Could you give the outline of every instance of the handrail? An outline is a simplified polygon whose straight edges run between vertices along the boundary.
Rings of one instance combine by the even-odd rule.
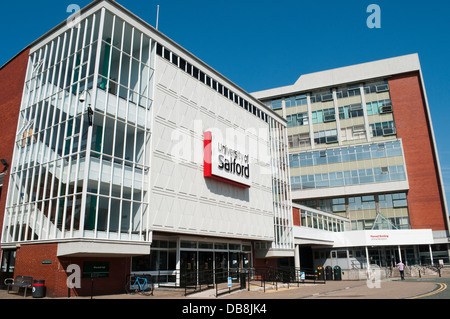
[[[265,293],[267,284],[273,285],[277,290],[279,283],[286,284],[289,288],[292,283],[298,285],[306,283],[325,283],[325,279],[319,279],[314,269],[310,268],[280,267],[252,267],[250,268],[216,269],[202,270],[195,269],[191,270],[169,270],[159,271],[153,274],[154,284],[161,287],[183,288],[185,295],[199,292],[208,289],[215,289],[215,293],[216,297],[224,293],[228,293],[238,289],[246,289],[250,290],[252,286],[258,286],[264,289]],[[167,276],[176,276],[172,285],[164,284],[165,280],[161,281],[161,278]],[[231,286],[229,281],[231,277]]]

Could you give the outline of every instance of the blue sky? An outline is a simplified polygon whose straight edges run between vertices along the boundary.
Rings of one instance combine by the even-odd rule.
[[[403,0],[319,0],[315,1],[291,0],[189,0],[119,0],[118,2],[149,23],[155,26],[157,5],[160,5],[159,30],[184,47],[247,91],[252,92],[292,84],[303,74],[412,53],[419,53],[433,123],[448,202],[450,202],[450,103],[446,96],[450,91],[450,21],[450,0],[409,1]],[[2,18],[0,22],[0,37],[3,44],[0,53],[0,65],[4,64],[18,52],[40,36],[68,17],[67,7],[72,3],[84,7],[90,0],[52,0],[2,2]],[[365,22],[370,14],[365,11],[370,4],[378,4],[381,10],[381,29],[369,29]]]

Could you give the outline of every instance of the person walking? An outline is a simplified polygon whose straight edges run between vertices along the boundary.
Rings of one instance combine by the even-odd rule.
[[[405,266],[401,260],[397,265],[397,267],[399,270],[401,278],[401,280],[404,280],[404,268]]]

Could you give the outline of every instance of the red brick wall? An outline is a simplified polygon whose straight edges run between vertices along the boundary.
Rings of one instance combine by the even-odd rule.
[[[423,229],[430,228],[434,230],[446,230],[445,212],[438,173],[432,138],[419,73],[415,72],[392,77],[389,82],[395,122],[398,136],[403,142],[406,165],[410,189],[408,193],[408,203],[411,225],[412,229]]]
[[[6,159],[9,165],[11,165],[18,119],[28,61],[29,49],[26,49],[7,64],[0,69],[0,126],[1,130],[0,147],[0,159]],[[2,227],[7,194],[7,187],[9,179],[9,173],[7,172],[4,179],[0,200],[0,232]],[[4,166],[0,163],[0,172],[3,171]]]
[[[260,268],[273,267],[277,267],[278,263],[278,259],[274,258],[255,258],[253,262],[254,269],[255,268]]]
[[[30,276],[38,280],[45,280],[45,284],[48,297],[68,297],[67,279],[73,272],[67,273],[67,267],[72,264],[80,266],[82,276],[84,262],[110,262],[109,278],[94,278],[93,291],[93,295],[100,295],[124,293],[126,277],[130,272],[131,258],[101,258],[57,257],[57,243],[52,244],[45,244],[23,245],[17,250],[16,261],[15,276],[19,275]],[[92,281],[88,278],[81,278],[81,288],[71,290],[71,296],[91,296]],[[52,263],[43,263],[43,261],[50,262]]]

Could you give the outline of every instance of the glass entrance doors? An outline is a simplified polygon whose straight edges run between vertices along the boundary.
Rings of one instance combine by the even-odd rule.
[[[199,269],[198,273],[198,277],[200,282],[208,284],[213,283],[214,273],[213,269],[214,265],[214,263],[213,252],[205,252],[201,251],[200,253],[199,251],[198,269]]]
[[[216,280],[218,283],[227,281],[228,273],[228,252],[216,252],[215,255],[215,262]]]
[[[14,274],[15,262],[16,254],[16,250],[4,250],[2,253],[0,279],[3,284],[4,279],[8,278],[12,278]]]
[[[230,276],[234,278],[230,273],[237,272],[241,269],[247,269],[252,266],[251,252],[252,252],[251,242],[226,241],[202,240],[196,240],[192,237],[186,237],[182,238],[157,236],[153,241],[150,256],[133,257],[131,273],[148,273],[153,276],[158,284],[182,285],[187,283],[192,284],[204,282],[226,282]]]
[[[180,278],[182,286],[193,285],[197,284],[197,252],[193,251],[181,251],[180,256]]]

